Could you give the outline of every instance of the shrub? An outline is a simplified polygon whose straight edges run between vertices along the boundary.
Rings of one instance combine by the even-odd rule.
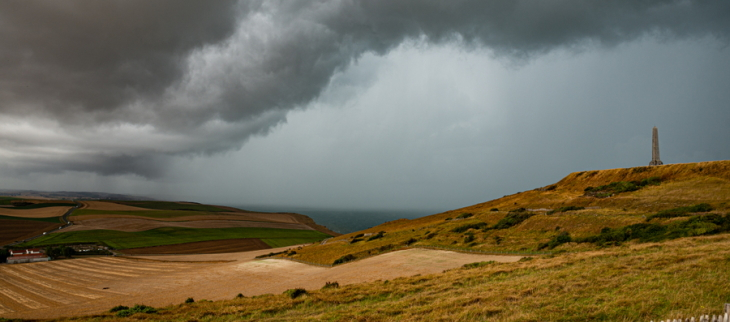
[[[355,238],[353,239],[348,243],[353,244],[357,242],[362,241],[362,239],[360,238]]]
[[[157,310],[154,308],[149,306],[136,304],[134,307],[126,309],[120,310],[119,310],[116,315],[118,317],[127,317],[137,313],[141,313],[150,314],[157,313]]]
[[[499,209],[497,208],[491,208],[490,211],[495,212],[499,211]]]
[[[184,303],[194,303],[194,299],[190,297],[186,299]]]
[[[437,235],[437,233],[433,232],[434,233],[427,234],[425,237],[425,239],[431,239]]]
[[[517,225],[521,223],[534,215],[534,213],[527,212],[523,211],[516,212],[511,212],[505,217],[496,223],[491,229],[506,229]],[[520,208],[523,209],[525,208]]]
[[[339,288],[339,283],[335,281],[336,282],[326,282],[326,284],[321,288],[324,289]]]
[[[245,298],[245,296],[241,293],[240,293],[234,297],[239,299],[241,298]]]
[[[128,310],[129,308],[130,307],[119,305],[118,305],[109,310],[110,314],[111,313],[117,312],[123,310]]]
[[[307,292],[305,289],[301,288],[294,288],[296,289],[291,289],[287,290],[282,294],[284,294],[288,296],[292,299],[294,299],[302,295],[307,294]]]
[[[384,237],[385,231],[381,231],[376,234],[370,237],[367,241],[370,241],[378,239]]]
[[[688,216],[692,213],[703,212],[708,212],[714,210],[709,204],[705,203],[701,203],[692,206],[680,207],[661,211],[653,215],[648,216],[646,220],[649,221],[654,218],[666,218],[683,217]]]
[[[473,233],[467,233],[465,238],[464,239],[464,243],[469,243],[475,240]]]
[[[341,257],[333,262],[333,265],[336,265],[348,262],[353,260],[357,258],[355,256],[351,254],[347,254],[347,255]]]
[[[480,262],[476,262],[467,264],[464,264],[462,267],[465,269],[471,269],[480,267],[488,265],[493,264],[496,262],[494,261],[484,261]]]
[[[456,217],[456,219],[465,219],[473,216],[473,214],[471,213],[462,213],[462,214]]]
[[[413,238],[411,238],[403,243],[406,245],[410,245],[416,242],[417,242],[417,240]]]
[[[463,225],[452,229],[452,232],[459,233],[465,232],[466,231],[470,229],[481,229],[487,227],[487,224],[483,222],[479,222],[481,223],[476,223]]]
[[[493,237],[493,238],[495,242],[497,245],[501,244],[501,242],[503,239],[504,238],[496,235],[494,236]]]
[[[552,249],[556,247],[565,243],[571,242],[572,240],[571,236],[566,232],[561,232],[561,233],[555,236],[549,241],[545,243],[543,243],[538,246],[538,250],[541,250],[545,248]]]
[[[549,215],[556,213],[560,213],[570,211],[581,210],[585,209],[584,207],[574,206],[566,206],[556,209],[552,210],[546,213]]]
[[[646,178],[639,181],[625,181],[613,182],[607,185],[596,187],[587,187],[584,191],[584,195],[599,198],[604,198],[612,196],[619,193],[639,190],[643,187],[649,185],[659,185],[661,181],[659,177],[649,177],[651,178]]]

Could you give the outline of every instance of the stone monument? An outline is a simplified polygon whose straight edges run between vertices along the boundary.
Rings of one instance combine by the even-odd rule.
[[[660,160],[659,145],[658,135],[658,131],[657,127],[653,127],[652,140],[652,159],[649,165],[651,166],[662,165],[664,163]]]

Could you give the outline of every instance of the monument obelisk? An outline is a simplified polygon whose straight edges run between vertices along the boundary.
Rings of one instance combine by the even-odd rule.
[[[658,131],[657,127],[653,127],[652,136],[652,159],[649,165],[651,166],[662,165],[663,165],[663,163],[660,159],[659,144],[658,135]]]

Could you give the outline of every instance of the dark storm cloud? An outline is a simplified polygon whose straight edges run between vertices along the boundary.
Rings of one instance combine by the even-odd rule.
[[[579,50],[616,45],[646,36],[667,39],[712,36],[726,42],[730,34],[730,1],[365,1],[339,1],[272,1],[235,3],[214,1],[123,1],[81,2],[4,1],[0,6],[0,113],[14,120],[57,120],[65,134],[86,127],[104,134],[119,126],[138,127],[139,131],[124,138],[133,146],[123,147],[100,134],[73,146],[83,151],[56,163],[52,161],[31,167],[35,171],[47,169],[91,171],[103,174],[132,173],[150,177],[158,175],[164,156],[219,152],[237,148],[250,136],[267,132],[271,127],[284,121],[286,112],[317,99],[339,71],[343,70],[368,51],[383,55],[407,41],[461,46],[471,49],[484,48],[501,57],[528,59],[558,48]],[[11,149],[16,143],[6,139],[0,148]],[[31,158],[20,154],[16,160]]]

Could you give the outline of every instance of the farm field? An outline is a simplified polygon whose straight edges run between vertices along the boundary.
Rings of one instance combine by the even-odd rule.
[[[56,222],[50,222],[38,220],[29,220],[7,219],[0,218],[0,245],[5,245],[16,241],[35,236],[62,226],[61,222],[56,218],[50,218]]]
[[[7,208],[0,208],[0,215],[16,217],[23,218],[40,218],[59,217],[66,213],[73,205],[68,206],[60,206],[44,207],[27,209]]]
[[[23,247],[33,247],[49,245],[100,243],[118,249],[136,248],[167,245],[214,240],[245,238],[259,238],[266,242],[272,240],[297,238],[297,240],[311,243],[331,236],[314,230],[238,227],[228,228],[204,228],[196,229],[190,228],[164,227],[149,230],[134,232],[128,232],[113,230],[95,230],[73,231],[65,233],[50,234],[21,245]]]
[[[150,220],[133,216],[123,217],[118,217],[92,217],[82,220],[75,220],[74,225],[64,229],[63,233],[78,231],[104,229],[128,232],[136,232],[165,227],[194,228],[223,228],[238,227],[291,229],[306,230],[314,230],[310,227],[300,223],[292,223],[253,221],[224,219],[213,219],[221,216],[210,216],[212,219],[204,219],[209,217],[201,217],[197,220],[175,221]]]
[[[388,254],[332,268],[316,267],[289,261],[272,259],[256,260],[255,256],[271,251],[280,251],[285,249],[279,249],[216,255],[225,257],[229,261],[194,261],[207,255],[188,255],[183,257],[188,261],[164,261],[168,256],[150,256],[126,258],[104,257],[66,260],[38,263],[0,266],[0,318],[44,318],[104,312],[117,305],[131,306],[137,304],[160,306],[179,304],[189,297],[212,300],[232,299],[238,292],[248,297],[269,293],[278,294],[287,289],[298,287],[313,289],[321,288],[326,282],[335,280],[344,285],[422,274],[432,274],[473,262],[486,260],[515,261],[520,257],[500,257],[415,249]]]
[[[158,246],[139,248],[126,249],[122,251],[124,254],[131,255],[154,254],[207,254],[224,253],[241,252],[273,248],[270,245],[257,238],[245,238],[241,239],[229,239],[209,241],[186,243],[172,245]],[[288,243],[285,245],[291,245],[296,243]]]

